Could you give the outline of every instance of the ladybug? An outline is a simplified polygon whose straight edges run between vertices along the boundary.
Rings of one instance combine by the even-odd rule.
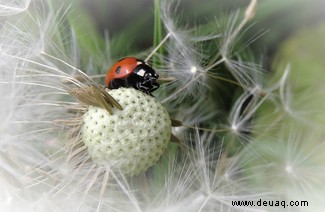
[[[136,89],[144,92],[149,95],[153,95],[151,93],[159,88],[159,84],[156,80],[160,77],[159,76],[152,67],[150,67],[147,63],[142,60],[132,57],[127,57],[120,60],[113,65],[109,70],[106,77],[105,82],[107,88],[112,89],[116,89],[122,87],[132,87]]]

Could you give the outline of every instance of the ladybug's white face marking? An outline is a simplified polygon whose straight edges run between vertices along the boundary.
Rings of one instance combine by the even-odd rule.
[[[137,65],[139,65],[144,64],[140,61],[137,61]]]
[[[137,74],[138,74],[138,75],[143,77],[145,73],[146,72],[142,69],[140,69]]]

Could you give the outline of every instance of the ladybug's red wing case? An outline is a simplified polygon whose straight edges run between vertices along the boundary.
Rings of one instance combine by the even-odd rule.
[[[110,69],[107,74],[105,81],[106,86],[109,86],[109,84],[112,80],[117,79],[123,79],[128,77],[135,69],[138,65],[138,61],[139,62],[136,58],[132,57],[127,57],[125,58],[124,58],[115,63]]]

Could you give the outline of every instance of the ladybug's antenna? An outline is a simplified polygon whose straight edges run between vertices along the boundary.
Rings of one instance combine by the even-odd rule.
[[[171,33],[168,33],[164,38],[156,47],[147,57],[144,61],[147,62],[148,62],[148,61],[158,50],[164,43],[166,41],[168,41],[166,40],[170,37]]]

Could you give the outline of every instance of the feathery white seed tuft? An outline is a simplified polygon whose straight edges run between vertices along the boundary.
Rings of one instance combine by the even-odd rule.
[[[165,109],[155,98],[132,88],[120,88],[120,89],[109,90],[109,94],[119,102],[124,110],[114,110],[113,115],[110,115],[109,112],[101,108],[90,106],[88,110],[83,116],[84,124],[82,131],[82,136],[84,144],[88,147],[88,152],[94,162],[100,165],[108,165],[116,169],[129,176],[137,175],[143,172],[156,163],[164,152],[170,139],[171,133],[171,123],[168,112]]]

